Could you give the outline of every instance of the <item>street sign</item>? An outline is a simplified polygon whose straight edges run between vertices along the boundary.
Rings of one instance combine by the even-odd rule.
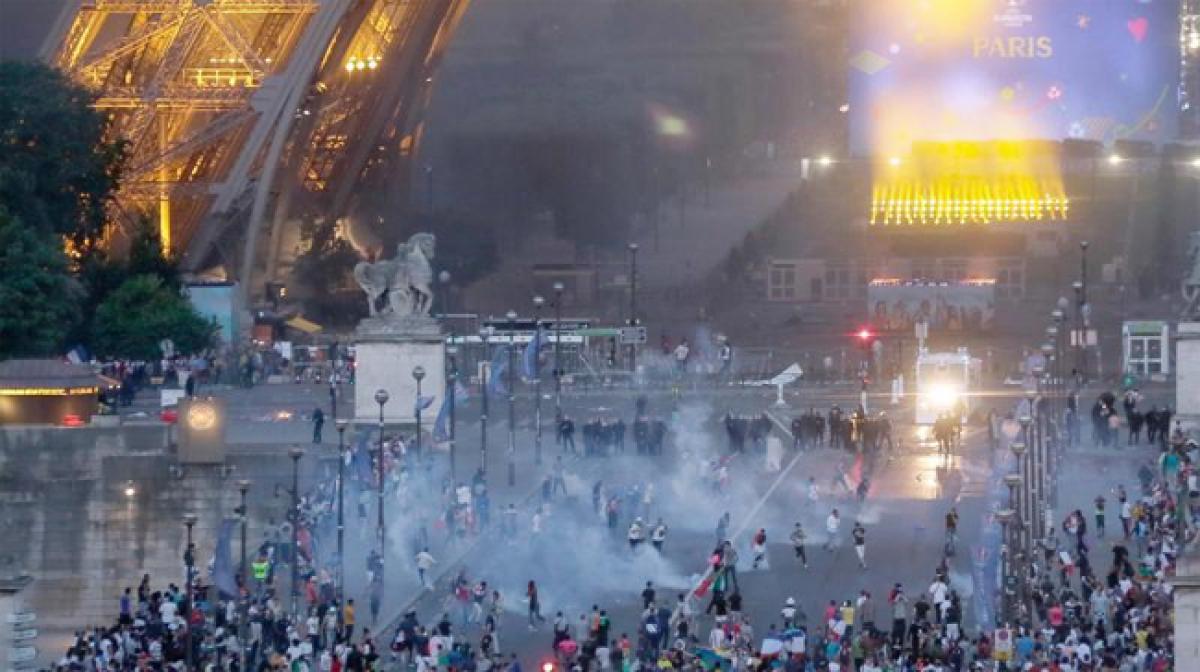
[[[621,327],[619,331],[619,342],[624,345],[639,344],[645,344],[647,341],[647,331],[645,326],[634,326],[632,327]]]
[[[1086,329],[1082,330],[1076,329],[1071,329],[1069,338],[1071,347],[1079,347],[1081,343],[1087,347],[1094,347],[1099,343],[1096,329]]]

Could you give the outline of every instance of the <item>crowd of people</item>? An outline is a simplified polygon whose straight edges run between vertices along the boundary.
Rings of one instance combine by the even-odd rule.
[[[296,548],[274,527],[256,552],[248,583],[226,591],[215,567],[212,582],[154,590],[149,577],[120,596],[118,618],[111,626],[80,633],[57,667],[64,670],[261,669],[331,672],[383,669],[521,672],[522,660],[500,642],[513,634],[504,616],[519,602],[530,631],[549,630],[541,660],[556,668],[580,672],[687,671],[953,671],[979,669],[1167,672],[1172,669],[1173,621],[1170,581],[1180,547],[1195,533],[1198,445],[1179,429],[1157,445],[1157,466],[1143,469],[1135,492],[1121,488],[1097,495],[1091,517],[1075,509],[1029,555],[1016,557],[1017,585],[1000,587],[994,627],[982,628],[968,617],[968,597],[951,575],[959,522],[955,509],[946,514],[946,544],[927,584],[915,591],[896,581],[884,596],[857,586],[827,586],[821,613],[807,613],[801,601],[781,590],[778,615],[751,622],[765,607],[746,604],[741,582],[760,580],[752,572],[770,567],[768,539],[778,531],[752,525],[745,538],[732,531],[729,512],[717,520],[714,547],[695,564],[705,568],[692,588],[667,591],[647,581],[622,601],[640,603],[636,618],[598,603],[578,614],[544,613],[537,566],[530,566],[522,595],[505,595],[486,565],[473,577],[464,566],[443,583],[431,580],[438,561],[427,520],[444,544],[479,534],[491,526],[489,494],[482,471],[468,483],[442,482],[439,491],[425,461],[397,437],[384,443],[385,492],[398,514],[423,519],[407,542],[420,586],[434,594],[442,608],[424,624],[415,609],[404,614],[396,629],[380,630],[382,558],[374,551],[366,558],[367,614],[359,615],[354,600],[342,600],[333,576],[340,559],[327,548],[337,489],[328,478],[300,499]],[[860,516],[870,489],[865,471],[838,464],[827,491],[808,478],[806,512],[822,511],[824,527],[812,533],[798,520],[785,536],[795,572],[805,572],[814,553],[828,553],[838,562],[846,546],[863,575],[887,570],[868,553],[869,530]],[[631,554],[663,554],[669,532],[653,479],[619,483],[594,482],[588,518],[609,530],[611,543]],[[534,544],[567,514],[550,511],[568,496],[564,463],[558,456],[526,521],[512,503],[501,509],[498,532],[509,545]],[[376,467],[366,444],[345,452],[359,529],[367,530]],[[732,447],[719,459],[688,455],[721,498],[739,450]],[[298,563],[303,588],[300,615],[291,619],[276,567]],[[807,432],[827,420],[811,411],[801,418]],[[436,502],[436,519],[416,502]],[[1108,511],[1114,511],[1121,527],[1109,525]],[[848,446],[865,439],[851,432]]]

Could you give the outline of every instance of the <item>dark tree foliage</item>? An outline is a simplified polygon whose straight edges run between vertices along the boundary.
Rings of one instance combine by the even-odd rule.
[[[60,353],[67,335],[78,319],[82,291],[78,284],[69,274],[67,260],[60,244],[55,237],[27,226],[0,207],[0,358],[19,356],[48,356]]]
[[[196,353],[210,347],[216,326],[198,314],[187,299],[178,289],[170,287],[158,276],[146,274],[129,277],[97,307],[93,328],[94,348],[100,356],[153,360],[160,355],[159,343],[165,338],[172,340],[178,353]]]
[[[115,189],[124,157],[124,142],[104,142],[105,117],[90,107],[93,95],[58,71],[43,64],[27,61],[1,61],[0,66],[0,203],[5,203],[13,216],[34,229],[70,237],[77,252],[86,253],[94,247],[103,228],[106,208]]]

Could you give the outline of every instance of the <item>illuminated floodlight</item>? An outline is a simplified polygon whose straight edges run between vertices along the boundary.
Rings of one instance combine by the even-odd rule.
[[[892,167],[897,167],[901,165],[901,161],[900,157],[894,156],[889,158],[888,162]]]
[[[1118,165],[1124,160],[1122,156],[1116,153],[1109,155],[1107,160],[1110,165]]]
[[[958,389],[952,385],[947,384],[933,385],[926,394],[926,399],[929,407],[938,410],[947,410],[951,409],[958,403],[960,395]]]
[[[828,166],[833,163],[833,159],[828,155],[821,155],[817,160],[820,166]]]
[[[1197,157],[1191,161],[1191,165],[1195,167],[1200,167],[1200,157]]]

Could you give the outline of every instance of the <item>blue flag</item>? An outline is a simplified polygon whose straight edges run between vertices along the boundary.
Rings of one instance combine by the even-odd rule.
[[[433,426],[432,437],[435,442],[443,442],[449,440],[449,432],[447,427],[448,417],[449,396],[447,396],[440,407]]]
[[[232,597],[237,595],[238,591],[233,562],[231,556],[232,537],[238,521],[232,518],[227,518],[222,520],[218,533],[217,541],[214,552],[213,571],[214,582],[221,594]]]
[[[522,375],[527,380],[531,380],[537,378],[539,374],[539,351],[542,345],[542,329],[539,327],[525,349],[523,360],[523,370]]]
[[[449,413],[449,409],[451,398],[456,405],[462,405],[468,398],[468,393],[466,388],[456,382],[450,395],[446,395],[440,407],[434,423],[433,434],[434,441],[441,442],[450,440],[450,434],[448,429]]]
[[[507,394],[508,392],[504,379],[504,374],[506,373],[508,365],[508,346],[500,346],[493,355],[490,365],[491,374],[488,383],[488,390],[495,394]]]
[[[414,414],[418,411],[423,411],[431,406],[436,397],[433,395],[428,396],[419,396],[416,400],[414,406]]]

